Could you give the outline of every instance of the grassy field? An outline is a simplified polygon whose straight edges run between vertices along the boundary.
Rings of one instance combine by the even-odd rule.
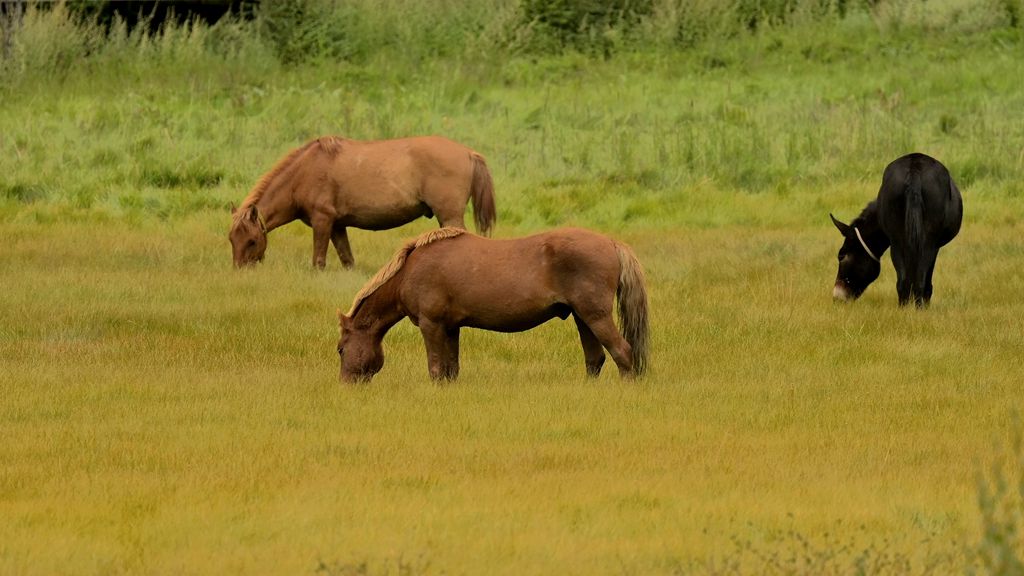
[[[53,72],[26,68],[0,85],[0,574],[231,573],[404,574],[804,574],[1000,572],[984,560],[1000,544],[984,532],[978,477],[1002,478],[989,467],[1005,458],[1024,390],[1024,185],[1023,60],[1020,30],[982,26],[965,17],[936,33],[925,24],[896,31],[880,11],[816,25],[782,26],[680,50],[625,51],[614,56],[473,53],[442,57],[282,64],[256,47],[219,59],[185,32],[112,70],[110,54]],[[310,270],[311,233],[297,222],[272,233],[266,261],[254,271],[233,271],[227,239],[228,211],[276,158],[308,138],[328,132],[366,139],[436,132],[483,152],[495,174],[501,238],[572,224],[604,231],[631,244],[647,269],[654,347],[648,377],[622,383],[613,370],[588,381],[574,325],[557,321],[515,336],[464,330],[460,379],[443,387],[429,382],[421,336],[405,321],[385,339],[386,366],[369,386],[339,384],[335,316],[402,240],[437,225],[424,220],[391,232],[352,232],[356,269]],[[915,149],[944,160],[965,194],[965,222],[960,237],[939,255],[932,308],[897,310],[894,272],[886,257],[879,281],[853,306],[830,301],[839,237],[826,215],[849,219],[876,193],[884,164]],[[1010,501],[1006,548],[1020,550]]]

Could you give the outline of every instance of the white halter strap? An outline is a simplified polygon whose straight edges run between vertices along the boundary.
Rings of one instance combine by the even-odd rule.
[[[873,253],[864,240],[858,228],[854,227],[855,233],[860,243],[869,256],[875,261],[880,263],[880,258]]]

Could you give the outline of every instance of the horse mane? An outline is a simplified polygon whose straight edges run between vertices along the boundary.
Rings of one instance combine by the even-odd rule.
[[[280,160],[267,172],[261,177],[242,202],[234,217],[234,226],[243,217],[246,211],[242,209],[253,205],[260,200],[269,187],[270,183],[280,174],[294,163],[302,154],[315,145],[319,145],[320,149],[332,156],[336,155],[341,150],[343,139],[335,136],[324,136],[312,140],[293,150]]]
[[[399,273],[410,253],[417,248],[430,244],[437,241],[462,235],[466,233],[465,229],[449,227],[446,227],[430,231],[408,241],[397,250],[388,263],[383,266],[369,282],[357,293],[347,316],[351,318],[357,311],[360,305],[371,295]]]
[[[871,225],[873,230],[877,226],[878,218],[877,209],[877,200],[871,200],[865,207],[859,215],[850,222],[850,227],[864,228],[865,224]]]
[[[336,155],[341,149],[344,139],[334,136],[326,136],[315,139],[316,141],[324,152],[332,156]]]

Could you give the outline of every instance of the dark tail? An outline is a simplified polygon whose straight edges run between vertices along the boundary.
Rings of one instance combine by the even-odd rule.
[[[909,254],[916,258],[920,253],[923,243],[923,209],[921,175],[918,171],[911,171],[908,175],[908,180],[905,186],[905,221],[906,241]]]
[[[616,293],[618,306],[621,334],[631,347],[632,353],[633,373],[638,376],[644,374],[647,369],[649,346],[648,303],[643,271],[633,251],[625,245],[615,241],[616,249],[620,265],[620,275]]]
[[[475,152],[470,153],[473,166],[471,189],[471,198],[474,211],[474,217],[477,230],[484,236],[489,236],[496,220],[496,213],[493,182],[491,175],[484,159],[481,155]]]

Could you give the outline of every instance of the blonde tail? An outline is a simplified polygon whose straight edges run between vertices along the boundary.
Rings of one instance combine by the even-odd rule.
[[[477,230],[484,236],[489,236],[496,220],[496,212],[493,181],[491,175],[484,159],[481,155],[475,152],[471,152],[473,167],[471,190],[471,198],[474,211],[474,217]]]
[[[616,249],[620,265],[620,276],[616,294],[618,302],[620,325],[620,332],[632,349],[633,373],[638,376],[644,374],[647,368],[649,347],[648,304],[644,273],[633,251],[627,245],[616,242]]]

